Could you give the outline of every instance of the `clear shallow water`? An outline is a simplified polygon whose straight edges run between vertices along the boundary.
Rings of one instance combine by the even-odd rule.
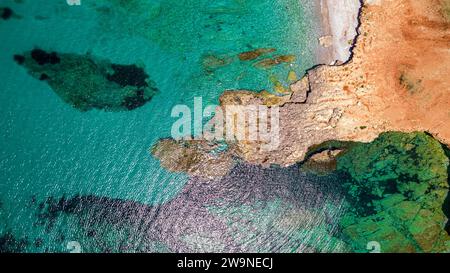
[[[2,232],[10,230],[19,238],[27,236],[31,242],[39,238],[44,239],[43,247],[30,247],[31,251],[65,251],[66,241],[79,239],[83,234],[78,221],[58,220],[55,228],[46,231],[44,227],[36,225],[36,206],[50,196],[92,195],[134,201],[143,204],[157,206],[176,198],[188,181],[187,175],[170,173],[161,168],[148,151],[158,138],[170,136],[170,130],[173,120],[170,116],[171,107],[179,103],[191,105],[195,96],[202,96],[204,103],[217,103],[218,96],[227,89],[273,90],[273,77],[286,84],[289,71],[294,70],[300,77],[305,70],[314,65],[316,40],[315,29],[318,24],[314,15],[314,4],[309,1],[288,0],[266,1],[255,0],[191,1],[166,0],[102,1],[82,1],[82,6],[69,6],[63,1],[26,1],[21,4],[4,0],[1,5],[11,7],[20,17],[0,22],[0,34],[3,41],[0,45],[0,104],[0,136],[3,147],[0,153],[0,191]],[[29,76],[24,69],[13,62],[12,56],[36,47],[54,51],[83,54],[88,52],[116,63],[142,63],[160,91],[147,105],[132,111],[116,113],[98,111],[80,112],[61,101],[48,85]],[[277,54],[294,54],[297,58],[293,64],[277,66],[271,69],[258,69],[248,62],[240,62],[236,54],[261,47],[277,48]],[[211,56],[226,60],[227,65],[217,67],[206,65]],[[216,209],[226,220],[230,217]],[[275,211],[284,211],[283,207],[276,207]],[[269,202],[277,202],[277,196]],[[258,217],[264,216],[263,210]]]

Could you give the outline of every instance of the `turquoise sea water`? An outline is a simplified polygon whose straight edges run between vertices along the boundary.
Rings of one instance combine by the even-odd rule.
[[[20,2],[1,0],[1,6],[11,7],[17,16],[0,22],[0,80],[0,135],[2,146],[0,153],[0,192],[1,210],[0,214],[1,232],[11,231],[17,239],[27,237],[32,242],[42,239],[44,243],[29,246],[26,251],[66,251],[67,240],[82,240],[78,223],[65,219],[57,220],[56,228],[48,230],[36,224],[36,206],[49,197],[72,196],[76,194],[101,196],[121,200],[128,200],[151,206],[164,204],[176,198],[188,181],[187,175],[165,171],[150,154],[148,149],[160,138],[169,136],[173,120],[169,114],[175,104],[193,104],[193,97],[201,96],[205,104],[218,102],[218,97],[226,89],[273,90],[273,77],[286,84],[289,71],[293,70],[300,76],[315,63],[316,32],[318,28],[314,1],[282,0],[166,0],[96,1],[82,0],[80,6],[68,6],[64,0],[26,1]],[[12,56],[30,50],[36,47],[59,52],[83,54],[89,53],[116,63],[143,64],[160,91],[147,105],[132,111],[111,113],[97,110],[81,112],[64,103],[46,83],[35,79],[13,61]],[[296,55],[296,61],[290,65],[284,64],[268,69],[255,68],[251,62],[242,62],[236,57],[239,53],[263,47],[277,49],[277,55]],[[284,210],[276,196],[269,201],[258,201],[265,209],[259,210],[255,217],[267,217],[268,221]],[[246,207],[225,210],[215,207],[210,211],[227,219]],[[197,235],[197,246],[186,250],[207,250],[208,240],[201,240],[201,235]],[[226,65],[212,67],[207,65],[212,56],[226,61]],[[253,225],[257,232],[265,232],[265,223]],[[154,250],[174,250],[165,246]],[[101,251],[99,247],[92,247],[90,251]],[[284,247],[274,250],[287,251]]]

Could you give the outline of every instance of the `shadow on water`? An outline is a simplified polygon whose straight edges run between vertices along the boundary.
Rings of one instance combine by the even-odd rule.
[[[226,177],[218,179],[209,179],[191,178],[180,194],[172,200],[159,206],[151,206],[132,201],[92,196],[77,196],[70,198],[51,198],[41,208],[39,217],[46,225],[51,224],[60,216],[74,216],[79,222],[79,226],[92,240],[104,245],[104,238],[109,236],[101,228],[131,231],[130,236],[119,239],[119,246],[116,245],[100,251],[136,251],[153,252],[154,242],[160,242],[171,251],[180,252],[191,252],[218,251],[231,252],[264,251],[278,252],[295,251],[305,251],[306,246],[299,248],[311,235],[298,234],[301,229],[308,231],[322,224],[332,231],[338,224],[339,211],[328,208],[330,204],[339,207],[340,198],[337,189],[339,178],[334,176],[320,177],[300,172],[297,165],[285,168],[275,167],[266,169],[246,164],[237,164]]]
[[[443,212],[448,219],[450,219],[450,191],[447,195],[447,196],[442,207]],[[450,161],[450,150],[446,145],[442,144],[443,149],[446,155],[449,159]],[[449,185],[449,189],[450,187],[450,163],[449,166],[447,168],[447,181]],[[450,235],[450,220],[448,220],[445,227],[445,231]]]

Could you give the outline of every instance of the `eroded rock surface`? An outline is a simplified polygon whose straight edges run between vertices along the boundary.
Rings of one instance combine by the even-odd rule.
[[[280,147],[277,151],[263,152],[257,142],[242,142],[237,144],[239,153],[245,160],[257,164],[275,164],[288,165],[303,160],[309,147],[334,139],[344,141],[372,141],[381,133],[387,131],[427,131],[443,143],[450,144],[450,111],[450,91],[447,78],[450,73],[450,55],[448,51],[450,43],[450,25],[443,13],[443,1],[417,2],[405,0],[401,1],[380,1],[367,4],[362,8],[360,32],[354,51],[354,56],[347,64],[339,66],[320,66],[309,71],[302,81],[308,95],[306,100],[294,100],[295,96],[278,98],[280,109]],[[224,104],[240,104],[244,101],[259,102],[250,98],[252,93],[239,91],[235,93],[228,91],[223,94],[220,101]],[[259,98],[260,94],[253,94],[253,98]]]

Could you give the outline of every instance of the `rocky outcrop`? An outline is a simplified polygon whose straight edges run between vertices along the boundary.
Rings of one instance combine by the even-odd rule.
[[[356,252],[367,252],[367,244],[372,241],[380,244],[382,252],[446,252],[450,249],[447,220],[450,214],[448,192],[449,158],[444,145],[450,145],[450,91],[447,79],[450,72],[450,24],[446,16],[445,0],[419,1],[379,1],[366,1],[361,11],[359,33],[354,49],[352,59],[342,66],[319,66],[309,71],[301,81],[291,85],[288,96],[277,96],[246,91],[226,91],[220,98],[221,105],[257,105],[278,106],[280,110],[280,144],[278,150],[266,151],[260,148],[262,143],[245,141],[230,143],[235,156],[253,164],[267,166],[274,164],[288,166],[309,158],[303,167],[312,162],[315,171],[320,164],[319,171],[330,171],[335,167],[348,177],[343,183],[343,189],[350,203],[349,209],[340,222],[342,230],[341,238]],[[345,152],[337,155],[327,153],[311,157],[310,150],[323,143],[336,141],[346,142]]]
[[[263,55],[274,52],[277,50],[274,48],[259,48],[257,49],[241,53],[238,56],[240,61],[251,61],[256,59]]]
[[[29,246],[30,242],[25,238],[17,238],[9,231],[6,232],[0,235],[0,253],[20,253],[25,252],[26,248]]]
[[[331,150],[325,150],[321,152],[314,153],[306,160],[301,164],[301,170],[305,172],[312,173],[318,175],[327,175],[336,170],[337,166],[337,156],[343,151],[340,149],[335,149]]]
[[[17,63],[25,67],[30,75],[42,81],[45,81],[62,100],[80,111],[87,111],[93,109],[101,109],[107,111],[123,111],[132,110],[141,106],[150,101],[157,91],[155,84],[150,78],[143,68],[134,64],[130,65],[116,64],[87,55],[69,54],[53,52],[49,52],[39,49],[35,49],[22,55],[15,55],[14,58]]]
[[[159,159],[163,167],[174,172],[184,172],[193,176],[197,176],[205,178],[221,177],[227,174],[234,165],[234,162],[232,158],[232,150],[228,149],[227,145],[223,144],[204,141],[198,141],[194,140],[186,141],[176,141],[172,139],[162,139],[152,147],[151,151],[152,155]]]
[[[261,142],[241,142],[233,143],[237,155],[250,163],[266,165],[275,164],[286,166],[303,160],[309,148],[330,140],[371,142],[382,132],[391,131],[427,131],[447,146],[450,142],[450,128],[447,124],[450,118],[450,88],[445,80],[450,71],[450,54],[444,54],[450,43],[450,25],[443,15],[441,1],[434,1],[412,4],[410,1],[371,1],[361,9],[359,35],[355,45],[353,58],[345,65],[337,66],[319,66],[309,71],[303,79],[291,86],[289,95],[281,96],[270,95],[266,92],[258,93],[247,91],[226,91],[220,98],[221,105],[238,105],[259,104],[280,107],[280,147],[274,151],[260,150]]]
[[[0,7],[0,18],[4,20],[8,20],[14,17],[18,17],[11,8],[7,7]]]
[[[238,154],[247,161],[257,164],[275,164],[288,165],[303,160],[309,147],[331,140],[370,142],[384,131],[427,131],[443,143],[450,144],[450,125],[448,127],[450,103],[450,88],[445,80],[450,71],[450,55],[445,53],[450,43],[450,25],[442,14],[440,0],[414,4],[407,0],[394,2],[386,1],[371,2],[362,8],[360,17],[361,23],[353,57],[347,64],[339,66],[320,66],[310,70],[302,81],[302,85],[307,95],[306,100],[293,100],[298,96],[292,95],[279,98],[280,114],[280,147],[277,151],[263,152],[257,142],[246,142],[236,143]],[[258,102],[250,97],[252,93],[227,91],[223,94],[220,100],[222,104],[240,104],[244,101]],[[262,95],[253,93],[253,98],[258,98]],[[247,99],[241,100],[243,94]],[[274,99],[269,105],[274,105]]]

